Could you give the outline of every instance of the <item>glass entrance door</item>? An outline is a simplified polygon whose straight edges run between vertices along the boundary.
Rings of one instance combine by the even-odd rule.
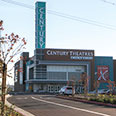
[[[48,85],[48,92],[53,93],[57,93],[59,90],[60,89],[59,85]]]

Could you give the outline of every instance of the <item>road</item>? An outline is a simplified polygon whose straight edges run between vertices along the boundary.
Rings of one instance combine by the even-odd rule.
[[[36,116],[116,116],[116,108],[111,108],[102,106],[98,106],[93,104],[89,104],[78,102],[66,100],[57,98],[53,95],[15,95],[8,99],[8,101],[13,104],[14,104],[19,107],[35,115]]]

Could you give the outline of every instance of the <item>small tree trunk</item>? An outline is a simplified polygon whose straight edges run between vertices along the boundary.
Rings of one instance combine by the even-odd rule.
[[[85,79],[84,82],[84,96],[86,99],[87,95],[87,79]]]
[[[95,95],[97,98],[98,94],[98,89],[97,80],[95,83],[96,87],[95,88],[96,92]]]
[[[84,96],[86,99],[87,95],[87,88],[88,87],[84,86]]]
[[[5,105],[5,101],[6,87],[6,76],[7,70],[7,66],[4,62],[3,67],[3,71],[2,84],[2,98],[1,96],[2,100],[1,111],[1,116],[4,116],[4,111]]]
[[[74,98],[74,86],[72,86],[72,95]]]
[[[72,97],[74,97],[74,82],[72,80]]]

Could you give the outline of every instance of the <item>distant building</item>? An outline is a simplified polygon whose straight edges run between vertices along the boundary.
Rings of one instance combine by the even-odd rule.
[[[15,66],[14,71],[15,69],[14,74],[14,91],[19,92],[25,91],[25,87],[26,73],[26,63],[29,59],[29,52],[23,52],[20,57],[21,61],[20,59],[19,61],[15,63]]]

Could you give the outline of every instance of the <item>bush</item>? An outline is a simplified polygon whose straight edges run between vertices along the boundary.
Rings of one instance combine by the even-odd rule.
[[[93,97],[93,96],[88,99],[88,100],[93,101],[101,102],[106,103],[116,104],[116,97],[112,95],[107,96],[109,95],[100,95],[99,93],[98,97]]]
[[[110,98],[106,98],[108,97],[104,98],[104,103],[110,103]]]
[[[7,116],[25,116],[15,111],[13,106],[9,107],[7,106],[5,106],[5,110],[4,115]],[[2,106],[2,105],[1,101],[0,104],[0,110]],[[0,111],[0,113],[1,113],[1,112]]]
[[[90,101],[96,101],[96,98],[94,96],[93,98],[89,98]]]
[[[116,99],[113,99],[113,103],[111,104],[116,104]]]
[[[104,99],[98,98],[96,98],[96,101],[99,102],[104,102]]]

